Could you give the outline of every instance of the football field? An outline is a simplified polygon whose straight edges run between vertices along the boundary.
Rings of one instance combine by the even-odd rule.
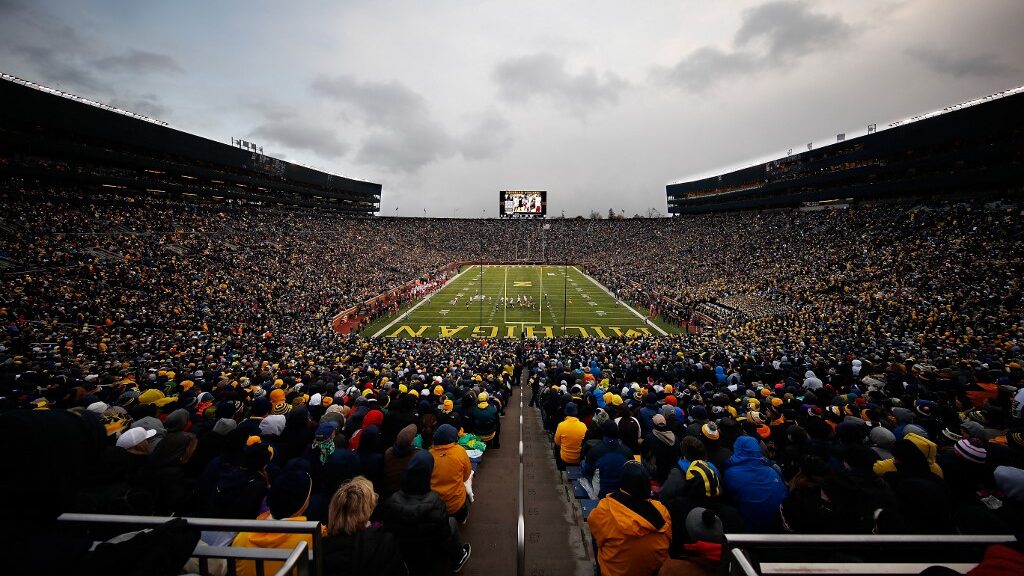
[[[664,330],[643,318],[646,310],[634,309],[613,297],[604,287],[575,267],[555,266],[474,265],[465,267],[440,290],[424,298],[396,317],[381,319],[370,325],[363,334],[378,337],[481,337],[536,338],[570,336],[589,336],[604,337],[666,334]]]

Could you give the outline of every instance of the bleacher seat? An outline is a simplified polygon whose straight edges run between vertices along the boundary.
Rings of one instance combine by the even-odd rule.
[[[574,493],[575,498],[580,499],[589,499],[589,496],[587,492],[580,483],[578,479],[572,481],[572,485]]]
[[[581,499],[579,502],[581,507],[583,519],[585,522],[588,519],[590,512],[594,510],[598,504],[599,500],[595,499]]]

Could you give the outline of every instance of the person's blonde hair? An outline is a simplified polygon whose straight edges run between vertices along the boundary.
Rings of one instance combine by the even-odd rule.
[[[333,536],[341,534],[351,535],[360,530],[364,529],[372,514],[377,502],[377,496],[370,481],[362,476],[358,476],[341,485],[332,497],[329,507],[328,534]]]

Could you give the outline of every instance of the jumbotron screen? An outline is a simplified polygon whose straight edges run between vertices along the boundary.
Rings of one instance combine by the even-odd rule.
[[[546,191],[500,191],[500,200],[499,213],[502,218],[543,218],[546,214]]]

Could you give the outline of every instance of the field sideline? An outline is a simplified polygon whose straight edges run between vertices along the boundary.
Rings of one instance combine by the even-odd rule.
[[[667,331],[645,319],[643,314],[647,310],[637,310],[615,299],[604,287],[575,267],[558,266],[474,265],[465,268],[442,289],[424,298],[396,317],[378,319],[363,331],[364,335],[379,337],[524,337],[594,336],[598,337],[652,335],[677,332],[671,328]]]

